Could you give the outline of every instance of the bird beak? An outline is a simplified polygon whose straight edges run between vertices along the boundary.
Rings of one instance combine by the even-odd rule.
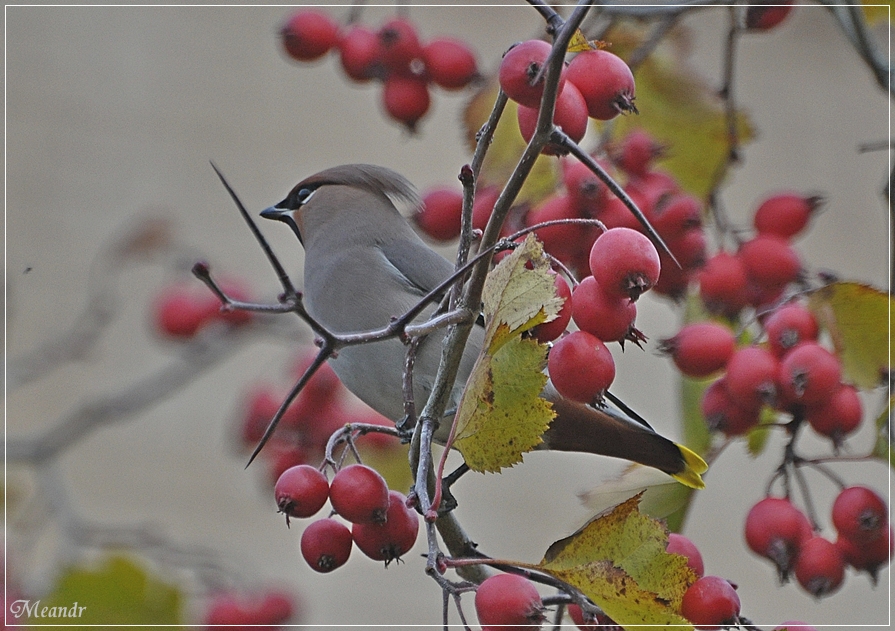
[[[289,211],[272,206],[261,211],[260,215],[262,218],[276,220],[282,220],[285,213]]]

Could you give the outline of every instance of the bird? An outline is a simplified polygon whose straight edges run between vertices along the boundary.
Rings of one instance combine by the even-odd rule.
[[[261,217],[288,224],[304,248],[303,304],[309,315],[333,334],[359,333],[381,328],[416,305],[418,301],[454,273],[454,265],[424,242],[398,208],[402,203],[419,207],[419,198],[413,185],[403,176],[385,167],[367,164],[346,164],[325,169],[298,182],[283,200],[261,211]],[[607,404],[596,406],[563,399],[549,381],[540,395],[551,403],[556,415],[543,436],[539,449],[586,453],[621,458],[660,470],[693,489],[704,487],[701,475],[708,467],[699,455],[659,434],[643,421]],[[351,392],[383,416],[396,421],[404,416],[403,373],[407,349],[402,340],[394,337],[380,341],[343,347],[329,361],[335,373]],[[415,402],[425,402],[431,392],[442,351],[443,332],[429,334],[418,346],[412,377]],[[471,330],[450,398],[454,411],[484,342],[484,327],[476,326]],[[436,440],[445,441],[450,425],[448,417],[435,434]],[[432,306],[422,312],[417,321],[424,321],[436,307]]]

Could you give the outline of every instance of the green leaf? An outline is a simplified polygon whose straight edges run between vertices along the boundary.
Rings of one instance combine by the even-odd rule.
[[[47,623],[72,624],[91,626],[106,625],[137,625],[131,628],[148,628],[154,625],[181,625],[181,594],[177,587],[168,584],[150,574],[126,556],[111,556],[95,567],[74,566],[67,569],[60,577],[52,592],[40,600],[40,608],[49,607],[77,614],[74,618],[30,617],[29,622],[45,630]]]
[[[634,72],[636,87],[636,106],[641,114],[616,117],[610,127],[612,141],[619,140],[635,129],[642,129],[668,148],[667,156],[657,162],[658,167],[672,174],[683,189],[703,200],[722,182],[727,172],[729,151],[728,126],[724,103],[715,89],[690,67],[686,58],[687,47],[680,42],[687,36],[681,28],[665,38]],[[647,29],[626,23],[604,36],[613,43],[611,50],[624,58],[646,37]],[[735,126],[740,145],[746,144],[755,135],[747,116],[741,110],[735,113]]]
[[[767,426],[777,421],[777,413],[770,408],[764,407],[761,412],[759,419],[759,424],[748,432],[746,436],[747,446],[747,450],[750,456],[754,458],[760,455],[763,451],[767,444],[771,431]]]
[[[842,362],[844,380],[854,383],[857,387],[867,389],[881,385],[892,364],[887,343],[888,333],[895,323],[895,301],[884,292],[868,285],[855,282],[834,282],[812,293],[807,304],[818,320],[830,334],[837,354]]]
[[[539,565],[539,569],[576,587],[624,628],[659,629],[669,625],[680,625],[693,629],[679,613],[681,600],[685,591],[697,579],[684,556],[666,553],[667,532],[662,523],[639,513],[638,506],[641,498],[639,494],[595,518],[574,534],[552,544]]]

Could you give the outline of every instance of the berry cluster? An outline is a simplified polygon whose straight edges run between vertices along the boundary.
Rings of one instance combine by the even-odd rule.
[[[332,434],[350,422],[374,425],[391,426],[391,421],[356,401],[347,391],[329,365],[323,363],[286,411],[265,448],[259,455],[266,459],[271,481],[276,481],[285,470],[296,465],[321,461],[326,443]],[[256,384],[244,396],[243,411],[240,418],[239,439],[244,449],[254,449],[286,396],[279,386],[268,384]],[[399,442],[385,433],[371,432],[355,439],[358,446],[381,450],[395,449]],[[299,378],[317,355],[315,350],[301,352],[289,377]]]
[[[236,327],[250,322],[253,317],[252,312],[243,310],[228,310],[215,295],[206,288],[194,283],[177,283],[166,286],[156,296],[152,310],[154,329],[165,338],[184,341],[195,337],[200,331],[213,324],[224,324]],[[244,283],[232,279],[218,283],[226,295],[236,300],[247,301],[249,295]]]
[[[213,597],[206,611],[204,623],[206,631],[223,631],[229,628],[255,626],[272,629],[284,626],[296,616],[296,607],[293,597],[278,591],[270,591],[249,596],[227,592],[219,593]]]
[[[604,121],[612,119],[620,113],[636,112],[633,102],[635,89],[634,77],[629,67],[617,56],[605,50],[589,50],[577,54],[561,73],[554,112],[553,122],[577,144],[587,132],[588,117]],[[517,116],[520,132],[527,143],[534,134],[544,88],[544,69],[553,47],[543,40],[527,40],[512,47],[504,56],[499,69],[498,78],[501,87],[508,97],[518,104]],[[556,153],[556,149],[548,146],[544,153]]]
[[[375,31],[361,24],[350,24],[343,29],[325,13],[312,9],[304,9],[293,15],[281,30],[283,47],[289,56],[297,61],[313,61],[336,49],[346,76],[353,82],[364,83],[376,80],[382,83],[382,101],[385,112],[394,120],[401,123],[412,133],[431,105],[430,86],[434,84],[446,90],[459,90],[469,85],[478,77],[477,62],[474,54],[464,42],[450,37],[437,38],[425,43],[421,41],[416,26],[407,18],[392,18]]]
[[[831,516],[839,537],[833,542],[817,533],[804,513],[786,498],[768,497],[755,504],[748,513],[745,526],[746,542],[752,551],[772,561],[776,567],[781,582],[786,582],[793,572],[797,581],[806,591],[816,597],[826,596],[836,591],[843,583],[846,565],[869,574],[874,581],[880,568],[891,560],[893,552],[893,533],[888,521],[888,509],[883,499],[875,491],[863,486],[852,486],[843,489],[834,500]]]
[[[355,464],[341,468],[329,483],[321,471],[308,465],[297,465],[284,471],[275,485],[275,497],[279,512],[285,513],[288,525],[290,518],[309,518],[321,510],[328,498],[334,513],[352,524],[351,530],[339,520],[329,517],[312,522],[303,532],[300,545],[303,558],[316,571],[326,573],[344,565],[350,556],[351,549],[355,545],[369,558],[385,562],[386,566],[410,550],[416,541],[419,525],[418,514],[407,505],[407,497],[396,491],[390,491],[381,475],[367,465]]]

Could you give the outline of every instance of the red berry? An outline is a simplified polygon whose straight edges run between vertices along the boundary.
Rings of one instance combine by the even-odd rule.
[[[869,542],[885,535],[888,524],[888,511],[885,501],[872,489],[862,486],[852,486],[841,491],[835,499],[832,509],[832,521],[840,536],[859,544]]]
[[[818,631],[815,627],[799,621],[787,621],[775,627],[773,631]]]
[[[578,241],[578,237],[582,232],[582,227],[572,223],[563,223],[535,229],[535,235],[544,245],[545,251],[562,260],[566,260],[575,252]],[[558,194],[547,198],[527,214],[525,222],[528,227],[544,222],[579,218],[567,195]]]
[[[764,403],[773,404],[777,397],[779,364],[777,360],[768,350],[755,346],[740,348],[733,354],[728,362],[726,378],[727,390],[731,397],[738,405],[748,408],[755,408]]]
[[[507,631],[524,631],[534,626],[539,626],[544,619],[543,606],[540,595],[531,582],[520,576],[512,574],[498,574],[488,578],[479,585],[475,595],[475,607],[479,622],[483,627],[499,625]]]
[[[868,572],[875,584],[879,569],[891,560],[895,551],[895,533],[890,525],[887,533],[868,542],[858,543],[840,536],[837,540],[835,545],[846,562],[857,570]]]
[[[789,15],[792,10],[793,0],[756,0],[748,6],[745,21],[746,27],[751,30],[760,31],[766,31],[775,27],[779,24]]]
[[[704,393],[701,403],[701,410],[707,426],[711,431],[720,431],[729,436],[737,436],[745,434],[759,423],[759,417],[760,407],[745,407],[735,402],[730,396],[727,389],[726,377],[723,377],[710,385]]]
[[[539,107],[544,87],[543,75],[536,84],[531,83],[538,77],[553,48],[550,44],[542,40],[528,40],[517,44],[508,50],[502,59],[498,73],[498,79],[501,87],[510,99],[524,106],[535,108]],[[557,94],[561,93],[565,80],[564,72],[560,79],[560,83]]]
[[[742,244],[737,255],[743,263],[749,277],[762,288],[775,289],[782,287],[796,280],[801,268],[799,257],[786,240],[774,235],[765,235],[761,234]]]
[[[422,52],[422,57],[429,78],[436,84],[445,89],[454,90],[463,88],[470,84],[478,75],[476,58],[466,43],[452,38],[437,38],[425,45]]]
[[[273,388],[266,386],[255,386],[245,397],[246,401],[241,430],[241,439],[244,445],[253,446],[261,439],[268,425],[280,406],[281,399],[275,392]]]
[[[245,611],[235,594],[227,593],[221,593],[214,597],[205,615],[205,626],[208,631],[222,631],[235,625],[248,625],[254,622],[250,617],[249,612]]]
[[[763,325],[768,337],[768,341],[771,349],[777,356],[781,357],[800,342],[816,340],[819,330],[816,319],[808,309],[797,303],[788,303],[777,308],[768,316]]]
[[[593,276],[588,276],[576,287],[572,294],[572,317],[579,329],[586,331],[606,342],[623,340],[629,333],[636,317],[636,305],[626,297],[610,296],[605,293]]]
[[[405,74],[413,71],[412,63],[423,56],[423,48],[420,42],[415,25],[409,20],[402,18],[395,18],[385,23],[380,29],[378,33],[380,48],[380,57],[384,66],[393,73]]]
[[[276,626],[284,625],[288,621],[295,615],[295,600],[291,595],[276,591],[265,593],[254,608],[255,613],[260,624]]]
[[[799,403],[807,405],[816,405],[827,401],[838,388],[841,378],[841,365],[837,357],[815,342],[808,341],[800,344],[788,352],[780,361],[779,383],[783,400],[790,403]]]
[[[557,339],[566,329],[572,317],[572,292],[565,278],[558,274],[550,272],[554,274],[554,288],[557,296],[564,301],[559,313],[555,319],[541,324],[534,328],[534,333],[539,342],[545,343]]]
[[[313,466],[301,464],[288,469],[281,474],[275,486],[275,497],[279,511],[286,514],[287,525],[290,517],[303,518],[312,516],[322,508],[328,498],[329,492],[329,484],[324,474]]]
[[[661,267],[658,252],[650,240],[640,232],[627,228],[614,228],[608,230],[598,237],[590,251],[589,262],[591,273],[607,294],[629,297],[633,302],[645,291],[655,285],[659,278]]]
[[[599,209],[594,218],[598,219],[603,222],[608,229],[625,228],[640,231],[641,225],[639,221],[621,199],[613,196],[605,200]],[[645,212],[643,207],[640,202],[632,197],[633,200],[641,211]]]
[[[330,484],[330,501],[334,510],[341,516],[352,523],[382,522],[386,517],[389,501],[388,487],[385,481],[377,471],[365,465],[355,464],[341,468],[333,478]]]
[[[495,204],[499,196],[501,188],[494,186],[490,186],[476,190],[472,212],[472,225],[474,229],[480,230],[484,230],[491,216]]]
[[[377,75],[381,63],[380,56],[380,49],[378,35],[370,29],[362,25],[354,25],[341,37],[338,44],[341,65],[347,76],[353,81],[362,83],[370,81]]]
[[[664,147],[655,141],[653,137],[642,129],[635,129],[625,137],[617,148],[611,150],[611,156],[615,164],[628,175],[634,177],[644,177],[649,170],[653,161],[664,153]]]
[[[200,330],[218,317],[220,302],[213,294],[206,290],[191,287],[185,286],[170,286],[164,289],[156,299],[154,307],[154,319],[157,330],[164,336],[177,339],[188,339],[196,335]]]
[[[756,229],[760,234],[772,234],[790,240],[805,228],[814,212],[820,205],[823,200],[819,197],[807,197],[792,193],[780,193],[766,199],[756,210],[753,221]]]
[[[406,506],[406,496],[396,491],[389,491],[389,504],[385,521],[381,523],[368,523],[354,524],[352,528],[352,535],[354,542],[361,551],[371,559],[385,562],[386,566],[392,561],[398,559],[412,548],[416,540],[419,528],[419,516],[414,510]]]
[[[385,111],[393,119],[403,124],[409,131],[414,132],[418,122],[427,112],[430,106],[431,100],[427,84],[424,80],[416,77],[399,75],[390,75],[383,84],[382,100]]]
[[[572,400],[590,404],[600,398],[605,390],[610,386],[615,376],[615,367],[612,355],[601,340],[584,331],[574,331],[556,342],[548,357],[548,369],[552,383],[561,395]]]
[[[815,597],[820,597],[828,595],[836,591],[844,579],[845,562],[839,550],[834,543],[820,536],[814,536],[802,542],[794,568],[796,579],[803,588]]]
[[[451,188],[437,188],[429,191],[423,196],[422,203],[419,211],[414,217],[421,230],[428,236],[437,241],[446,241],[456,238],[460,234],[463,197],[462,192]]]
[[[589,115],[599,120],[610,120],[620,113],[637,112],[633,103],[635,88],[634,77],[628,65],[619,57],[605,50],[589,50],[577,54],[566,70],[567,79],[577,87],[586,101]]]
[[[669,533],[668,538],[668,542],[666,548],[666,552],[673,554],[678,554],[687,557],[687,564],[694,572],[699,579],[704,575],[704,563],[701,554],[696,546],[689,538],[677,533]]]
[[[300,61],[310,61],[320,58],[332,49],[337,43],[339,39],[339,28],[336,22],[325,13],[312,9],[300,11],[291,17],[281,31],[283,46],[290,57]]]
[[[740,600],[733,586],[726,580],[717,576],[704,576],[692,584],[684,594],[681,603],[681,612],[684,617],[696,625],[698,629],[719,629],[725,626],[736,624],[740,609]]]
[[[302,534],[300,546],[303,557],[313,570],[323,573],[327,573],[345,564],[349,558],[352,546],[352,539],[350,530],[342,523],[330,518],[326,518],[310,523]]]
[[[818,405],[808,407],[806,411],[806,418],[815,431],[832,439],[835,447],[839,447],[845,436],[856,430],[861,423],[863,412],[861,400],[856,389],[852,386],[845,384],[841,384],[828,400]]]
[[[680,239],[692,230],[702,228],[702,203],[693,196],[681,193],[667,196],[654,206],[650,219],[653,226],[663,239],[668,240]]]
[[[660,351],[670,354],[677,368],[685,375],[692,377],[705,377],[714,373],[723,368],[735,351],[735,339],[733,333],[725,326],[712,322],[697,322],[684,326],[674,337],[660,341]]]
[[[608,187],[591,170],[588,166],[576,159],[569,158],[562,161],[562,179],[570,200],[576,211],[581,217],[594,217],[601,208],[607,199]]]
[[[558,96],[554,110],[553,123],[560,128],[576,143],[582,140],[587,130],[588,122],[587,108],[583,98],[573,84],[566,83]],[[529,142],[535,133],[539,111],[538,107],[528,107],[521,105],[517,109],[517,118],[521,135],[525,141]],[[548,144],[543,148],[543,153],[551,155],[557,152]]]
[[[793,567],[800,549],[805,541],[812,537],[812,528],[806,516],[786,499],[769,497],[755,504],[748,513],[745,524],[745,538],[750,549],[758,555],[768,558],[776,565],[781,582],[786,581]]]
[[[702,301],[710,312],[730,316],[734,316],[748,304],[747,283],[747,275],[745,267],[740,258],[724,251],[720,251],[708,259],[704,267],[699,271],[698,276]]]

